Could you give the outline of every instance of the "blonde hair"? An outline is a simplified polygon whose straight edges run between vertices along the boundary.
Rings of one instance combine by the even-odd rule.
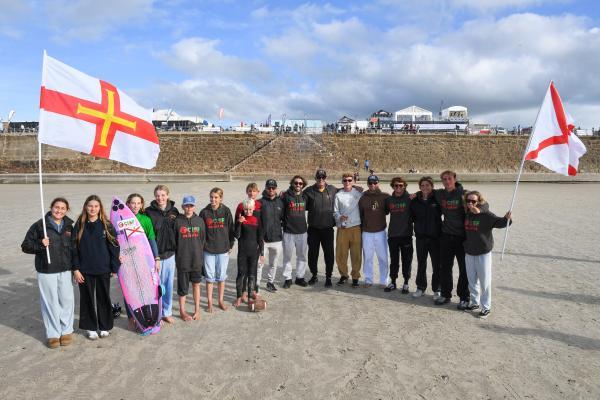
[[[481,205],[486,204],[486,201],[482,194],[478,191],[474,190],[473,191],[469,191],[464,194],[464,204],[466,209],[466,201],[470,195],[476,195],[478,198],[478,204]]]
[[[352,178],[354,181],[354,173],[349,172],[345,172],[344,174],[343,172],[342,179],[348,178]]]
[[[159,191],[164,191],[168,194],[166,195],[170,195],[170,191],[168,187],[166,185],[160,184],[154,188],[154,192],[153,192],[156,196],[156,192]]]
[[[247,209],[251,207],[253,210],[255,206],[255,200],[251,198],[246,198],[242,201],[242,205],[244,209]]]
[[[256,183],[252,182],[253,183],[249,183],[246,187],[246,192],[248,192],[250,190],[255,191],[259,191],[258,185]]]
[[[224,195],[223,189],[216,187],[212,189],[211,190],[209,195],[214,193],[218,195],[222,200]]]

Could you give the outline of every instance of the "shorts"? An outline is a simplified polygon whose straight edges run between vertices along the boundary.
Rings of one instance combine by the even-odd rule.
[[[202,272],[200,271],[183,272],[177,271],[177,294],[180,296],[187,296],[189,289],[189,283],[191,282],[194,284],[200,283],[202,278]]]
[[[229,253],[225,253],[217,254],[204,251],[204,264],[205,278],[207,283],[221,282],[225,282],[227,278],[227,268],[229,260]]]

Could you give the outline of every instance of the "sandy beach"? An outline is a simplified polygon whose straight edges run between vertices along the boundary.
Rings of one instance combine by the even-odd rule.
[[[204,310],[200,321],[183,323],[179,318],[173,326],[166,326],[158,335],[145,338],[128,331],[126,317],[117,318],[111,337],[91,342],[77,330],[74,345],[52,351],[46,347],[33,256],[21,253],[20,244],[29,226],[40,217],[38,185],[3,185],[0,220],[5,228],[0,240],[3,251],[0,255],[0,399],[27,399],[156,399],[179,398],[214,399],[581,399],[600,399],[600,253],[597,246],[600,235],[600,184],[521,183],[504,261],[499,260],[504,230],[495,230],[492,313],[486,321],[456,309],[457,297],[447,306],[433,306],[430,289],[418,300],[397,291],[387,294],[377,287],[356,289],[344,287],[323,288],[324,275],[316,287],[282,289],[273,294],[263,291],[269,309],[258,314],[234,309],[207,314]],[[71,203],[70,218],[77,218],[86,195],[98,193],[106,203],[114,193],[124,198],[131,192],[140,192],[151,201],[153,184],[50,184],[45,186],[46,207],[53,196],[64,195]],[[217,186],[224,188],[226,205],[232,208],[244,197],[245,182],[207,183],[171,183],[172,198],[179,205],[184,194],[193,194],[206,205],[210,188]],[[502,216],[509,206],[513,184],[468,184],[488,197],[491,210]],[[236,248],[232,249],[225,297],[229,303],[235,298]],[[112,282],[112,300],[123,302],[116,278]],[[75,328],[78,323],[78,290],[74,287],[76,296]],[[415,290],[416,262],[415,255],[411,291]],[[278,287],[282,283],[280,268],[276,281]],[[408,191],[416,191],[416,183],[410,183]],[[319,271],[324,274],[321,253]],[[206,306],[204,283],[202,305]],[[188,295],[188,310],[194,307]],[[340,277],[335,267],[334,280]],[[176,300],[173,314],[178,315]],[[280,189],[288,186],[280,181]]]

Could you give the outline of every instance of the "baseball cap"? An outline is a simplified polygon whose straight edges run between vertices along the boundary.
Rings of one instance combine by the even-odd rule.
[[[265,187],[268,188],[277,188],[277,183],[275,179],[268,179],[265,184]]]
[[[375,183],[379,182],[379,178],[375,175],[370,175],[367,180],[367,183]]]
[[[195,197],[191,195],[186,195],[188,196],[184,196],[182,202],[182,206],[189,205],[193,205],[195,206],[196,201]]]
[[[319,169],[316,171],[315,178],[326,178],[327,176],[327,174],[325,170],[323,169]]]

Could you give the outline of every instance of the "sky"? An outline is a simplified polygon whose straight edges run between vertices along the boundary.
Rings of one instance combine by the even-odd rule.
[[[268,118],[309,118],[333,122],[344,116],[365,120],[376,110],[396,111],[415,104],[437,114],[442,106],[462,105],[468,107],[471,121],[506,127],[532,126],[550,81],[554,81],[567,110],[580,128],[600,128],[600,5],[595,1],[547,0],[395,0],[308,2],[303,1],[153,0],[0,0],[0,117],[6,119],[10,110],[16,110],[14,121],[38,120],[43,49],[51,56],[83,72],[112,83],[147,108],[171,108],[180,114],[200,116],[216,124],[261,123]],[[224,107],[224,121],[218,121],[219,108]]]

